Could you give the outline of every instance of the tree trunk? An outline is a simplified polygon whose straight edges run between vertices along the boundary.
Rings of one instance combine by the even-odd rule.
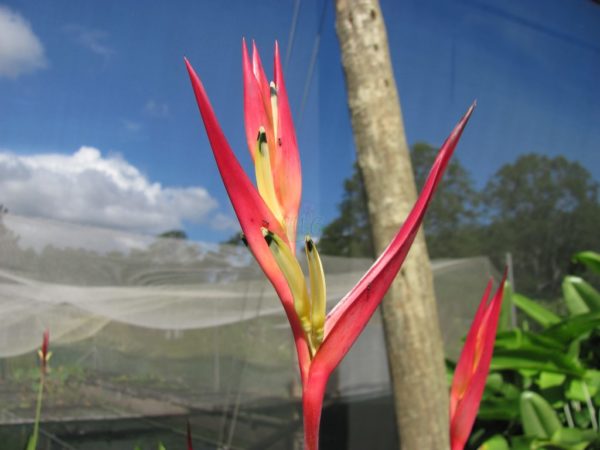
[[[340,44],[347,85],[348,100],[357,151],[358,163],[363,175],[367,194],[369,214],[376,251],[381,252],[400,227],[416,199],[416,191],[393,72],[390,60],[386,31],[378,0],[336,0],[336,28]],[[383,303],[382,308],[398,429],[402,450],[441,450],[449,448],[448,390],[446,380],[442,340],[438,322],[431,269],[423,234],[420,232],[400,273]]]

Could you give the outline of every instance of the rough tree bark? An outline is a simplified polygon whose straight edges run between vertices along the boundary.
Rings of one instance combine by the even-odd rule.
[[[416,191],[396,86],[390,59],[386,31],[378,0],[336,0],[336,29],[340,45],[358,161],[364,179],[374,242],[377,252],[381,252],[398,230],[416,199]],[[445,373],[443,348],[436,308],[431,269],[423,234],[420,232],[400,273],[383,303],[382,307],[399,437],[402,450],[441,450],[449,448],[448,395]]]

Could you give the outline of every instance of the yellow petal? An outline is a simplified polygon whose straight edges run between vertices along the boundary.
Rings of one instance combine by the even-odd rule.
[[[311,331],[310,308],[310,302],[304,275],[300,266],[287,244],[278,236],[263,228],[262,230],[269,247],[289,286],[294,299],[294,307],[303,328],[309,338]]]
[[[311,330],[313,344],[317,350],[323,340],[326,311],[326,285],[324,273],[320,257],[316,247],[310,236],[306,236],[305,241],[305,247],[307,258],[309,271],[310,285],[310,295],[312,311],[311,312]]]
[[[260,127],[257,139],[257,150],[255,160],[255,170],[258,190],[261,196],[277,220],[283,225],[283,214],[275,192],[272,169],[270,160],[269,149],[267,141],[267,136],[263,127]]]

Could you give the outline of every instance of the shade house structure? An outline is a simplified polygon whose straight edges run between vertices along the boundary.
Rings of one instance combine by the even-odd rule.
[[[299,376],[292,336],[279,299],[245,247],[159,238],[8,214],[2,215],[0,227],[0,441],[12,448],[23,448],[33,423],[39,366],[37,353],[44,330],[49,329],[52,355],[43,405],[40,448],[63,449],[99,449],[156,448],[160,441],[169,449],[184,449],[186,424],[189,419],[196,449],[299,449],[302,432]],[[395,448],[394,416],[381,318],[377,313],[330,381],[325,400],[322,448]],[[432,261],[440,320],[448,357],[455,358],[489,277],[498,274],[486,257]],[[323,256],[329,310],[356,282],[370,265],[371,260]]]

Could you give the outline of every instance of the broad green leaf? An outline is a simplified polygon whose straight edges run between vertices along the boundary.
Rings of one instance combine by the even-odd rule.
[[[562,288],[566,303],[572,315],[578,314],[582,314],[586,312],[600,310],[600,293],[597,291],[588,283],[581,278],[576,276],[566,276],[563,282]]]
[[[576,449],[584,449],[592,442],[598,438],[598,434],[593,430],[585,430],[573,428],[569,428],[561,427],[560,429],[556,430],[551,439],[552,442],[558,445],[564,446],[566,448],[575,450]]]
[[[500,349],[500,348],[507,349],[530,348],[537,347],[549,350],[564,352],[566,350],[564,343],[556,340],[549,336],[541,335],[526,331],[525,331],[518,328],[513,330],[502,332],[497,335],[495,343],[495,348]]]
[[[572,379],[568,384],[565,394],[567,398],[571,400],[575,400],[585,402],[589,400],[597,394],[598,390],[598,386],[590,384],[586,380],[576,379]]]
[[[542,335],[548,337],[556,339],[566,343],[578,338],[600,326],[600,311],[595,311],[570,317],[562,322],[554,325],[548,328],[542,332]]]
[[[527,436],[535,437],[543,439],[550,439],[557,430],[561,427],[561,423],[554,409],[539,395],[530,391],[526,391],[521,394],[520,407],[521,418],[524,431]]]
[[[583,314],[590,312],[590,309],[575,287],[573,283],[573,278],[577,278],[579,277],[566,276],[563,281],[562,285],[562,289],[563,295],[567,308],[572,316]]]
[[[568,276],[566,277],[573,286],[579,295],[581,299],[585,302],[590,311],[596,311],[600,310],[600,294],[597,290],[584,280],[582,278],[573,276]]]
[[[600,390],[600,370],[588,369],[585,373],[584,378],[588,384],[590,391],[594,390],[594,394]]]
[[[579,377],[584,375],[584,370],[577,361],[567,357],[563,354],[553,351],[538,348],[514,349],[499,349],[495,351],[491,363],[491,370],[525,370],[542,371],[565,374]]]
[[[159,442],[158,446],[158,450],[166,450],[166,448],[162,442]]]
[[[510,450],[508,442],[502,435],[497,434],[486,440],[479,448],[479,450]]]
[[[585,265],[591,270],[595,272],[600,274],[600,254],[596,252],[588,251],[584,251],[578,253],[574,255],[572,259]]]
[[[548,327],[561,321],[561,318],[553,312],[542,306],[537,302],[529,298],[515,292],[512,297],[513,303],[524,313],[533,320],[544,327]]]
[[[538,386],[542,389],[546,389],[552,387],[559,386],[563,384],[566,378],[566,374],[560,374],[549,372],[541,372],[541,373],[537,381]]]

